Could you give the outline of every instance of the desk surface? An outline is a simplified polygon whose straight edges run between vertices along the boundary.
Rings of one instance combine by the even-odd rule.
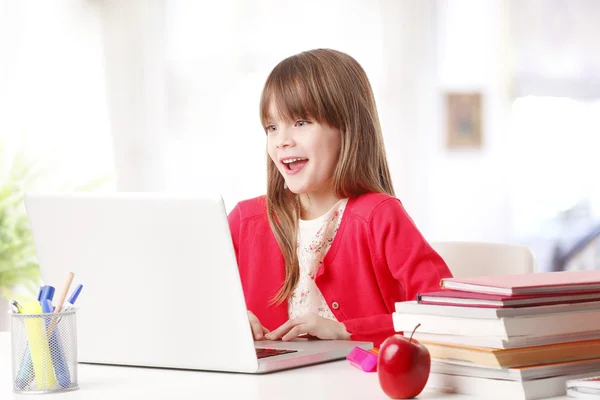
[[[315,400],[320,399],[355,399],[384,400],[389,399],[380,389],[376,373],[364,373],[353,367],[344,360],[263,375],[253,375],[213,372],[178,371],[144,368],[79,365],[79,389],[71,392],[52,394],[52,400],[105,399],[115,400],[124,399],[165,399],[169,398],[186,399],[265,399]],[[0,332],[0,399],[30,399],[31,395],[18,395],[12,392],[11,371],[10,336],[5,332]],[[433,400],[473,400],[470,396],[444,394],[427,389],[417,398]],[[570,398],[562,397],[553,400],[565,400]]]

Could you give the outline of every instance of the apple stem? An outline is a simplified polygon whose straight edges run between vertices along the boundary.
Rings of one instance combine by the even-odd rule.
[[[420,324],[421,323],[417,324],[415,328],[413,330],[409,339],[409,344],[412,340],[412,338],[416,330],[420,325]]]

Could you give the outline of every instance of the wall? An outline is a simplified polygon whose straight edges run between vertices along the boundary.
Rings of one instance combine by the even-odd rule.
[[[509,108],[507,56],[506,52],[507,16],[506,3],[501,0],[480,1],[474,0],[440,0],[436,1],[419,1],[383,2],[384,50],[384,62],[386,69],[384,87],[378,100],[386,143],[397,194],[423,233],[431,240],[460,240],[511,241],[511,220],[507,162],[510,153],[506,137]],[[448,151],[445,146],[446,130],[444,96],[445,91],[466,91],[477,90],[483,93],[483,120],[484,142],[481,151]]]
[[[507,166],[509,155],[506,138],[509,107],[506,43],[506,3],[501,0],[438,0],[437,5],[437,70],[433,78],[438,86],[431,108],[431,117],[435,122],[433,131],[421,133],[428,136],[421,153],[428,155],[428,180],[427,235],[432,240],[465,240],[510,241],[511,234]],[[465,151],[445,150],[446,122],[443,95],[446,91],[472,91],[481,91],[483,95],[483,145],[481,150]]]
[[[506,96],[504,2],[497,0],[482,2],[474,0],[383,0],[368,7],[360,2],[362,23],[357,22],[357,11],[349,12],[320,35],[313,33],[300,34],[302,23],[291,25],[276,42],[266,24],[289,12],[284,6],[250,9],[239,15],[224,5],[217,11],[229,15],[242,25],[233,24],[221,37],[219,44],[202,42],[206,30],[175,14],[178,4],[156,0],[140,15],[141,3],[133,2],[123,9],[119,2],[107,1],[104,8],[104,36],[112,120],[117,162],[121,172],[119,187],[123,190],[151,190],[194,191],[206,188],[224,193],[229,210],[239,199],[261,193],[264,189],[264,154],[256,107],[262,83],[275,63],[283,57],[308,48],[330,46],[351,53],[363,64],[373,83],[396,191],[417,224],[429,239],[507,240],[510,236],[510,216],[504,164],[506,155],[505,124],[508,107]],[[445,90],[472,90],[481,90],[484,95],[484,148],[474,152],[447,152],[444,147],[445,127],[442,97]],[[332,14],[335,7],[324,8],[316,2],[309,2],[306,7]],[[231,51],[232,56],[215,61],[214,52]],[[168,17],[166,25],[158,21],[165,11]],[[202,15],[201,7],[188,13]],[[130,24],[139,24],[137,31],[130,28]]]
[[[429,1],[412,0],[399,2],[393,0],[382,2],[382,13],[384,57],[383,62],[385,69],[382,88],[377,99],[392,177],[396,193],[419,228],[425,233],[429,232],[431,222],[428,213],[430,199],[428,195],[429,163],[430,153],[427,148],[430,133],[435,131],[435,101],[436,85],[435,78],[436,36],[436,23],[435,2]]]
[[[176,33],[169,24],[170,13],[178,3],[166,3],[162,0],[121,2],[110,0],[85,10],[101,28],[92,41],[103,45],[94,60],[104,57],[104,64],[95,67],[106,77],[110,120],[120,190],[152,190],[195,191],[207,186],[226,193],[229,208],[242,197],[259,194],[264,187],[264,157],[257,118],[257,101],[262,81],[275,62],[284,56],[306,48],[330,46],[346,50],[357,57],[372,78],[397,193],[423,232],[432,240],[451,239],[505,240],[510,237],[510,214],[504,164],[506,160],[505,123],[508,107],[506,94],[504,2],[500,0],[479,1],[475,0],[385,0],[371,3],[353,2],[352,7],[339,9],[344,2],[332,3],[326,8],[317,1],[305,3],[307,9],[322,10],[318,22],[327,30],[316,32],[302,32],[302,19],[292,21],[275,44],[270,23],[280,22],[277,18],[292,11],[280,2],[264,2],[263,6],[250,9],[244,1],[229,1],[216,10],[236,21],[220,29],[219,41],[205,41],[210,31],[187,32],[181,23],[179,35],[190,39],[177,51],[170,43]],[[480,89],[484,94],[484,148],[478,152],[447,152],[444,147],[445,128],[442,99],[445,90]],[[229,52],[230,57],[216,59],[214,53],[221,50]],[[204,80],[188,81],[195,73],[207,75]],[[224,171],[224,167],[238,162],[239,167]],[[341,17],[326,25],[334,12]]]

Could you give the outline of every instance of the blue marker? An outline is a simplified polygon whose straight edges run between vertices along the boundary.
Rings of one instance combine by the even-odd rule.
[[[67,301],[65,306],[62,311],[68,311],[74,308],[74,304],[79,296],[83,287],[83,285],[79,284],[75,289]],[[59,318],[57,323],[60,323],[63,317],[62,316]]]
[[[64,351],[58,330],[59,329],[54,329],[50,337],[49,344],[52,361],[55,371],[56,379],[63,388],[69,387],[71,383],[70,373],[65,361],[64,355]],[[50,300],[46,299],[41,301],[42,313],[53,313],[54,309]],[[46,318],[46,327],[48,327],[51,318]]]
[[[74,305],[77,299],[80,294],[83,287],[83,285],[79,284],[75,289],[67,301],[67,303],[64,309],[64,310],[68,310],[74,307]]]
[[[43,301],[48,300],[52,301],[54,295],[55,289],[53,286],[47,285],[42,287],[41,294],[39,299],[40,305]]]

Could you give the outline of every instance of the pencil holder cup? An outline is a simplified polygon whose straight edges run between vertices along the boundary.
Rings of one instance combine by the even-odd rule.
[[[77,362],[77,334],[76,309],[56,313],[36,314],[23,314],[11,313],[11,345],[12,367],[13,391],[22,394],[30,393],[34,394],[59,392],[78,389]]]

